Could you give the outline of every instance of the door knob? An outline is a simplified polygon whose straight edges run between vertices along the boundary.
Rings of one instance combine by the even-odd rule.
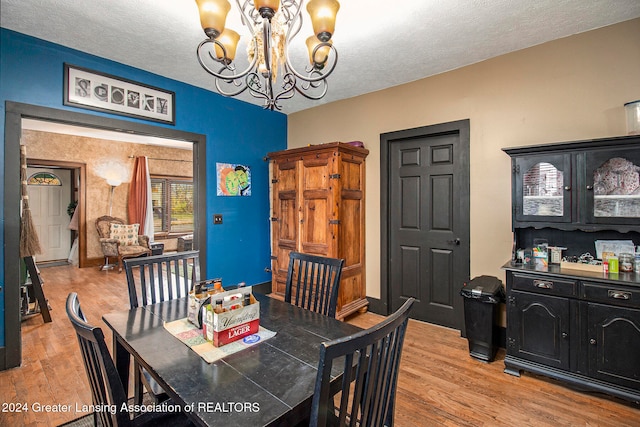
[[[457,245],[455,246],[459,246],[461,242],[459,238],[455,238],[454,240],[448,240],[447,243]]]

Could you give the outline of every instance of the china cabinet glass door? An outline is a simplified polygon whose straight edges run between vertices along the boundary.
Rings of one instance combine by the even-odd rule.
[[[521,221],[548,222],[571,222],[571,186],[570,159],[569,155],[560,154],[554,155],[519,157],[515,159],[516,186],[515,190],[516,204],[516,220]]]
[[[596,152],[586,153],[585,187],[587,222],[592,223],[627,224],[638,224],[640,220],[640,149],[630,150],[608,150]]]

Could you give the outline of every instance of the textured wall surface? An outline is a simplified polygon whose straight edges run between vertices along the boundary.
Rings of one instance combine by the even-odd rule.
[[[89,259],[103,257],[95,227],[95,221],[98,217],[109,214],[109,199],[110,187],[103,178],[98,175],[97,168],[107,162],[114,161],[124,166],[129,172],[129,180],[133,170],[134,159],[128,156],[146,156],[151,158],[181,160],[186,161],[157,160],[149,159],[150,174],[186,177],[193,177],[192,151],[154,145],[131,144],[123,142],[97,139],[80,136],[68,135],[29,130],[23,130],[22,143],[26,145],[28,158],[82,163],[86,166],[86,213],[87,255]],[[129,182],[124,182],[114,189],[112,215],[128,220],[127,208],[129,189]]]

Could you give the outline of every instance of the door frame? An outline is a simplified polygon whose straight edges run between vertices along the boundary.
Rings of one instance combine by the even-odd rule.
[[[462,167],[460,172],[468,184],[470,180],[470,119],[464,119],[456,121],[384,133],[380,137],[380,220],[381,234],[380,251],[381,255],[380,264],[381,268],[380,281],[380,301],[372,301],[372,311],[386,315],[390,314],[391,281],[389,263],[389,235],[390,229],[389,225],[390,211],[392,207],[389,200],[390,194],[390,150],[392,142],[399,139],[405,139],[436,135],[457,133],[466,149],[457,160]],[[466,277],[470,275],[470,216],[468,221],[462,224],[458,234],[463,243],[458,250],[463,252],[463,261],[467,267]],[[470,193],[468,185],[460,189],[462,198],[461,203],[464,209],[469,211],[470,205]]]
[[[4,229],[4,305],[5,346],[0,348],[0,371],[20,365],[22,353],[20,309],[20,290],[18,285],[20,280],[19,253],[20,225],[20,199],[20,144],[23,118],[50,121],[79,126],[193,142],[194,193],[198,195],[194,201],[194,210],[197,214],[194,223],[194,236],[193,247],[200,250],[200,258],[206,260],[207,217],[206,212],[206,135],[153,125],[58,109],[9,101],[5,102],[4,180]],[[201,277],[206,277],[206,261],[201,266]]]

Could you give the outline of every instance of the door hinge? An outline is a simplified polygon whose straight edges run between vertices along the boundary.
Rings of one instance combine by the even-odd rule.
[[[329,175],[330,179],[339,179],[341,178],[341,174],[337,173],[338,174],[333,174]]]
[[[277,183],[280,181],[277,179],[272,179],[271,182],[273,184]]]
[[[338,224],[338,225],[340,224],[340,220],[339,219],[335,219],[333,220],[329,220],[329,224]]]
[[[272,217],[269,219],[273,222],[277,222],[278,220],[278,218],[276,217]]]
[[[519,174],[520,172],[520,165],[516,165],[512,168],[512,172],[515,174]]]
[[[273,255],[271,255],[270,258],[272,260],[277,260],[277,256]]]

